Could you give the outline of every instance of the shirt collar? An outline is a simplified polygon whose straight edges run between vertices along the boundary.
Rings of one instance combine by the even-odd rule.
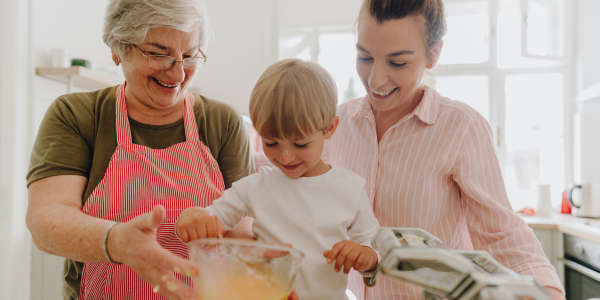
[[[439,102],[441,97],[439,93],[433,89],[428,86],[423,85],[424,93],[423,97],[421,101],[417,107],[410,115],[415,115],[423,122],[430,125],[435,123],[437,118],[439,107]],[[359,103],[351,113],[352,116],[361,117],[366,117],[370,114],[372,114],[371,105],[369,101],[365,95],[359,102]]]

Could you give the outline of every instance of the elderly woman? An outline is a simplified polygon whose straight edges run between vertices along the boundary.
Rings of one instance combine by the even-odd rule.
[[[446,246],[455,249],[475,249],[488,251],[502,264],[521,274],[533,275],[543,285],[548,287],[554,299],[564,299],[562,287],[555,270],[546,258],[538,241],[525,222],[514,213],[508,200],[493,143],[493,136],[487,121],[473,109],[463,103],[443,97],[431,88],[420,84],[425,70],[434,67],[441,52],[446,27],[442,0],[364,0],[357,23],[357,71],[367,92],[365,97],[350,101],[339,108],[340,124],[336,133],[327,145],[324,155],[328,162],[348,169],[364,177],[375,214],[382,227],[417,227],[425,229],[440,238]],[[422,296],[417,288],[384,278],[373,288],[365,288],[360,277],[354,276],[348,286],[361,299],[416,299]]]
[[[33,150],[28,177],[29,202],[27,223],[37,247],[48,253],[65,257],[63,299],[161,299],[158,294],[170,299],[197,299],[197,294],[191,288],[191,279],[185,275],[193,275],[199,271],[187,259],[187,246],[175,235],[174,224],[180,212],[189,207],[208,205],[236,180],[253,173],[254,168],[245,127],[240,115],[232,107],[187,91],[197,71],[207,58],[204,54],[209,31],[205,10],[200,0],[111,0],[107,6],[103,40],[112,49],[112,58],[116,65],[122,64],[126,81],[121,85],[93,92],[60,96],[49,108],[40,127]],[[235,229],[241,235],[251,236],[250,218]]]

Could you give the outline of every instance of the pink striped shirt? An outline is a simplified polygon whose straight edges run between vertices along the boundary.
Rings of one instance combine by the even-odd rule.
[[[423,99],[416,109],[389,129],[378,144],[374,116],[367,98],[354,99],[340,106],[337,113],[341,121],[337,131],[325,146],[323,159],[329,163],[353,171],[367,180],[367,191],[376,216],[382,227],[417,227],[422,228],[440,238],[447,247],[455,249],[472,249],[488,251],[502,264],[521,274],[533,275],[542,285],[553,287],[564,292],[555,270],[544,255],[540,244],[527,224],[513,212],[506,193],[494,146],[491,128],[482,116],[466,104],[440,96],[435,90],[426,86]],[[365,288],[361,275],[354,271],[349,281],[349,288],[360,299],[421,299],[421,289],[382,277],[374,288]]]

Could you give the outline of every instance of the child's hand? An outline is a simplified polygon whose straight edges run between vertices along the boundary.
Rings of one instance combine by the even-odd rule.
[[[336,262],[334,268],[335,272],[340,272],[342,265],[344,268],[344,273],[348,274],[351,268],[353,268],[358,271],[366,271],[375,269],[378,262],[378,257],[375,251],[371,248],[365,246],[361,246],[354,242],[346,240],[336,243],[331,250],[324,251],[323,256],[327,259],[327,263],[330,264],[334,261]]]
[[[192,207],[183,211],[176,222],[175,228],[177,234],[182,241],[186,243],[197,239],[208,238],[213,238],[225,233],[223,226],[217,217],[212,214],[209,210],[198,207]]]

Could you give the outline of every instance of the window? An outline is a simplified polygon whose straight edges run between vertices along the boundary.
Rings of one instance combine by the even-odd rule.
[[[444,48],[435,71],[436,77],[433,85],[442,95],[464,102],[474,108],[488,120],[493,131],[498,155],[510,201],[514,209],[520,209],[527,205],[535,207],[537,183],[551,184],[553,204],[561,203],[560,195],[565,186],[569,162],[566,158],[565,142],[570,131],[570,120],[566,96],[572,91],[572,83],[568,80],[571,69],[566,36],[570,5],[568,0],[444,0],[447,17],[448,33],[444,39]],[[280,34],[280,59],[293,57],[317,61],[332,74],[337,83],[340,103],[366,94],[355,69],[355,38],[349,26],[336,28],[310,28],[282,30]]]

